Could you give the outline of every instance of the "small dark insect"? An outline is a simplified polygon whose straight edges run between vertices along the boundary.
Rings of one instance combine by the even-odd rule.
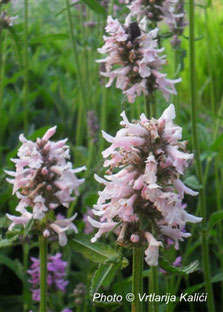
[[[141,35],[141,31],[139,27],[137,22],[132,22],[132,24],[131,22],[129,26],[130,40],[133,41],[135,41],[133,40]]]

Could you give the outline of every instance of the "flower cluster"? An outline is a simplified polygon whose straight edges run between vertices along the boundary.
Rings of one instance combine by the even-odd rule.
[[[171,41],[172,46],[175,48],[179,47],[181,43],[181,39],[178,37],[181,36],[183,34],[185,26],[187,25],[187,22],[185,20],[184,3],[184,0],[180,0],[176,2],[175,12],[176,12],[178,16],[176,19],[174,24],[170,28],[174,35],[173,34],[173,38]]]
[[[9,228],[11,231],[16,224],[21,224],[24,226],[32,219],[40,221],[50,212],[55,210],[58,206],[62,205],[68,208],[70,203],[75,199],[73,194],[79,195],[78,190],[79,186],[84,182],[84,179],[78,179],[75,174],[85,169],[85,167],[72,169],[72,163],[67,161],[70,157],[70,153],[69,148],[66,144],[67,139],[61,140],[57,142],[53,142],[49,140],[56,133],[56,126],[48,130],[41,139],[39,137],[35,142],[28,140],[21,134],[20,140],[22,144],[18,151],[18,158],[10,160],[16,164],[16,171],[4,171],[9,175],[13,177],[12,179],[7,178],[7,181],[13,185],[13,193],[19,198],[19,203],[16,209],[22,216],[15,216],[7,214],[12,223]],[[65,232],[70,229],[76,231],[76,227],[72,223],[76,215],[69,219],[58,220],[46,225],[47,229],[43,229],[45,238],[50,235],[50,228],[59,235],[59,243],[63,246],[67,243]]]
[[[64,278],[66,278],[66,274],[65,270],[67,265],[67,262],[62,260],[62,256],[61,253],[58,253],[54,256],[49,256],[48,258],[47,269],[48,274],[47,275],[47,280],[48,290],[49,292],[60,291],[65,294],[66,286],[68,285],[68,281]],[[40,260],[36,258],[32,257],[31,256],[32,264],[30,268],[27,272],[31,277],[31,280],[29,281],[32,285],[32,289],[31,289],[33,301],[40,301]]]
[[[123,26],[118,20],[108,16],[106,30],[109,36],[104,36],[105,45],[102,48],[98,49],[99,53],[109,55],[105,58],[96,61],[105,64],[105,72],[101,72],[101,75],[109,78],[109,80],[105,87],[110,87],[114,80],[116,79],[116,87],[122,90],[130,103],[134,103],[136,96],[140,96],[141,94],[150,95],[157,90],[161,91],[166,100],[168,100],[170,94],[176,94],[174,84],[181,81],[181,79],[173,80],[167,79],[165,74],[160,72],[163,66],[166,62],[166,55],[159,56],[165,48],[158,49],[158,44],[157,40],[158,28],[153,30],[148,33],[145,32],[146,26],[143,20],[139,24],[136,22],[131,22],[131,19],[127,18],[125,23]]]
[[[132,16],[136,16],[138,20],[139,19],[143,18],[141,17],[146,17],[150,23],[154,23],[156,24],[158,22],[163,21],[169,26],[171,31],[178,26],[177,25],[178,20],[184,17],[184,12],[182,11],[179,12],[179,7],[178,7],[180,0],[160,0],[156,1],[152,0],[135,0],[131,2],[131,3],[128,7],[130,11],[130,15]]]
[[[199,194],[185,186],[180,177],[193,158],[193,154],[189,154],[186,150],[187,141],[180,141],[182,137],[182,128],[174,124],[175,112],[174,106],[172,103],[163,113],[159,119],[148,120],[143,113],[140,117],[140,121],[135,123],[129,122],[124,111],[121,115],[123,119],[120,124],[124,127],[118,131],[114,138],[103,131],[103,136],[111,145],[102,154],[105,159],[104,166],[108,168],[105,179],[95,176],[97,181],[105,185],[104,190],[99,193],[99,199],[93,210],[94,214],[100,217],[100,222],[88,217],[89,222],[95,227],[99,229],[91,242],[95,242],[103,233],[111,231],[115,228],[115,232],[118,236],[117,242],[121,245],[138,247],[147,245],[145,261],[150,265],[158,265],[159,247],[167,244],[168,238],[174,241],[175,248],[179,249],[179,241],[191,235],[185,231],[186,222],[199,223],[201,219],[186,212],[185,207],[182,202],[185,193],[193,196]]]

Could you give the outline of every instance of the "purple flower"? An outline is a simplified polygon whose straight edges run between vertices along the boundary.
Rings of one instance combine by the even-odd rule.
[[[172,266],[176,267],[180,267],[182,264],[182,257],[180,256],[178,256],[172,264]],[[164,274],[165,274],[169,273],[165,270],[161,268],[159,268],[159,271]]]
[[[143,113],[140,117],[140,121],[131,124],[123,111],[121,115],[124,121],[121,121],[122,128],[113,137],[103,131],[104,138],[111,144],[102,154],[105,159],[104,167],[108,167],[107,175],[105,175],[105,179],[95,176],[96,180],[105,186],[99,193],[98,203],[94,206],[93,213],[99,218],[99,222],[88,216],[89,223],[99,230],[91,241],[94,242],[104,233],[114,230],[118,237],[117,242],[122,245],[142,246],[148,244],[145,254],[145,261],[150,265],[154,266],[158,265],[159,248],[165,244],[169,238],[174,242],[175,248],[179,249],[179,242],[191,235],[185,231],[185,223],[190,222],[195,223],[203,220],[186,212],[185,206],[182,202],[184,194],[197,195],[198,193],[186,187],[180,178],[193,158],[193,154],[189,154],[186,150],[187,141],[180,141],[182,137],[182,128],[174,124],[175,112],[174,106],[172,103],[163,113],[159,119],[153,119],[148,120]],[[156,240],[156,235],[161,240]]]
[[[62,257],[61,253],[58,253],[54,256],[48,256],[47,271],[48,273],[47,278],[48,292],[51,292],[56,290],[65,293],[66,287],[68,283],[66,279],[66,274],[65,270],[67,265],[67,262],[62,260],[61,257]],[[32,264],[30,268],[27,272],[31,276],[31,280],[29,281],[32,285],[31,292],[32,290],[32,297],[34,301],[40,301],[40,260],[36,258],[32,257],[31,256]]]
[[[118,20],[109,16],[107,20],[107,25],[105,29],[109,36],[104,36],[105,45],[97,51],[102,54],[107,54],[107,57],[96,61],[100,63],[105,63],[105,72],[101,72],[101,75],[109,78],[109,80],[105,87],[110,87],[114,80],[116,80],[116,87],[122,90],[130,103],[135,103],[136,96],[145,95],[150,95],[156,90],[160,90],[167,101],[170,94],[176,94],[174,84],[181,81],[181,79],[171,80],[166,78],[166,74],[160,73],[161,68],[166,62],[166,56],[164,55],[160,56],[164,49],[164,48],[159,49],[157,37],[158,33],[158,27],[148,33],[145,32],[146,26],[145,20],[142,20],[139,24],[136,22],[131,22],[131,15],[127,18],[124,25],[120,24]]]

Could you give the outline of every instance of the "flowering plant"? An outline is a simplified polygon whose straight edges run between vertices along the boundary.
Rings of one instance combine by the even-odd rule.
[[[159,247],[167,244],[167,238],[172,239],[175,243],[175,248],[179,249],[179,242],[191,235],[185,231],[186,222],[199,223],[203,218],[196,217],[186,212],[183,202],[184,194],[197,195],[198,193],[185,186],[180,178],[193,158],[193,154],[189,154],[186,150],[187,141],[180,141],[182,137],[182,128],[174,124],[175,110],[172,103],[163,113],[159,119],[148,119],[142,114],[139,122],[133,123],[129,122],[124,111],[121,115],[124,120],[120,122],[123,128],[118,131],[114,138],[103,131],[103,136],[111,145],[102,154],[105,159],[104,166],[108,168],[105,180],[95,175],[96,180],[106,186],[103,191],[99,192],[99,199],[93,210],[94,214],[99,217],[101,221],[96,221],[89,216],[88,220],[95,227],[99,229],[96,235],[92,239],[93,243],[104,233],[114,230],[118,236],[117,243],[126,246],[148,246],[145,252],[145,260],[149,265],[158,266]]]
[[[79,195],[78,189],[85,179],[78,179],[75,174],[85,169],[84,167],[73,169],[71,162],[67,161],[70,157],[69,148],[66,144],[67,139],[56,142],[49,140],[56,133],[56,126],[48,130],[41,139],[39,138],[34,142],[26,139],[22,133],[19,137],[22,144],[18,151],[18,158],[10,160],[16,164],[16,171],[4,171],[14,178],[7,178],[7,181],[13,185],[13,192],[20,201],[15,210],[22,215],[18,216],[7,214],[8,217],[12,222],[9,228],[10,232],[16,224],[21,224],[25,227],[32,218],[35,222],[36,230],[40,231],[45,237],[49,237],[52,231],[56,232],[59,237],[59,242],[61,246],[66,245],[67,241],[65,231],[70,230],[77,232],[76,226],[71,222],[75,219],[76,214],[72,217],[67,219],[57,220],[54,214],[54,210],[61,205],[68,208],[70,203],[76,198],[71,194]]]
[[[105,45],[97,51],[102,54],[108,54],[107,58],[97,60],[97,62],[105,64],[105,72],[101,72],[101,75],[109,78],[109,80],[105,87],[110,87],[113,81],[116,79],[116,87],[122,90],[130,103],[135,103],[136,96],[145,95],[152,95],[157,90],[161,91],[166,100],[168,100],[170,94],[176,94],[174,84],[181,81],[180,78],[173,80],[167,79],[165,74],[160,72],[163,66],[166,62],[166,55],[159,56],[164,50],[164,48],[158,48],[158,41],[157,37],[159,29],[157,28],[147,33],[146,28],[145,20],[142,20],[141,23],[131,22],[131,17],[126,19],[124,26],[117,20],[109,16],[107,20],[107,25],[105,29],[109,36],[104,36]]]

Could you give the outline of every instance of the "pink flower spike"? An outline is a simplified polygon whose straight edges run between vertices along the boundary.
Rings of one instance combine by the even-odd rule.
[[[175,249],[179,248],[179,242],[191,235],[184,231],[187,222],[195,223],[200,222],[200,218],[187,213],[185,205],[182,201],[184,194],[197,195],[197,193],[185,186],[180,179],[180,174],[183,174],[193,155],[186,152],[186,141],[180,141],[182,134],[182,128],[174,124],[175,112],[174,106],[171,104],[164,112],[159,119],[152,118],[149,120],[143,113],[138,121],[130,122],[124,112],[120,113],[123,120],[120,123],[122,127],[111,139],[107,133],[105,137],[111,144],[102,154],[105,159],[103,167],[108,167],[103,179],[95,175],[96,180],[103,185],[103,190],[98,192],[99,198],[92,212],[100,220],[94,220],[91,216],[87,218],[91,225],[99,230],[91,241],[95,242],[102,234],[112,230],[117,236],[117,243],[123,246],[133,246],[136,242],[140,247],[148,243],[145,260],[150,265],[158,265],[159,247],[174,241]],[[156,225],[155,232],[150,234],[152,224]],[[160,240],[155,239],[155,235],[159,235]]]

